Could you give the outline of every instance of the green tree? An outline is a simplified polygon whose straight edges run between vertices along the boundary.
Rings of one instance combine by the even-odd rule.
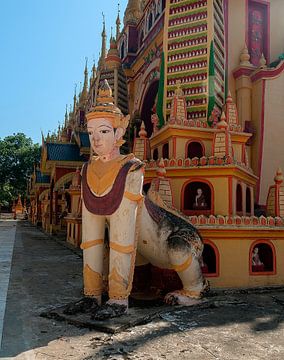
[[[22,198],[26,197],[27,185],[27,181],[33,170],[34,163],[38,162],[40,158],[40,148],[39,144],[33,144],[32,139],[27,137],[22,133],[17,133],[0,140],[0,205],[7,206],[20,194]]]

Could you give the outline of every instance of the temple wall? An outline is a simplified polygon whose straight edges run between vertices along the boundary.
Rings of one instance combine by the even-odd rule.
[[[235,84],[235,80],[231,72],[239,65],[240,61],[240,55],[243,49],[245,44],[246,18],[246,0],[228,0],[228,18],[229,16],[228,25],[228,75],[229,77],[228,82],[229,88],[232,94],[233,100],[236,101]]]
[[[284,72],[278,78],[266,80],[265,101],[264,126],[263,153],[260,187],[260,204],[266,205],[267,194],[269,187],[273,182],[273,178],[279,165],[283,170],[284,166],[284,152],[283,137],[278,134],[284,134],[284,121],[283,123],[284,105],[283,97],[284,91]]]
[[[270,0],[270,19],[274,19],[270,21],[270,61],[276,60],[281,53],[284,53],[284,23],[283,19],[284,9],[284,0]]]
[[[284,251],[284,239],[271,236],[269,236],[271,244],[274,245],[276,257],[276,269],[275,273],[265,274],[250,273],[250,249],[254,242],[262,239],[265,241],[269,237],[260,231],[255,231],[252,236],[251,230],[245,228],[240,235],[238,231],[235,232],[231,230],[212,237],[208,236],[208,230],[204,230],[199,227],[199,231],[204,240],[209,240],[217,247],[219,255],[217,262],[219,269],[219,276],[208,277],[212,288],[253,287],[261,286],[265,283],[266,286],[278,285],[282,285],[284,280],[284,259],[281,255]]]
[[[261,130],[261,125],[262,103],[262,99],[263,85],[262,81],[258,81],[255,83],[253,83],[252,94],[252,122],[255,132],[251,148],[251,164],[253,171],[256,176],[260,176],[258,170],[260,163],[260,152]],[[256,195],[257,197],[257,190]]]

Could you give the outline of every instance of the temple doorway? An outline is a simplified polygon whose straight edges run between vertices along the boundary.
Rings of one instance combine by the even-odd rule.
[[[154,112],[154,107],[158,90],[159,81],[157,80],[153,82],[152,82],[147,91],[144,98],[141,113],[141,118],[144,122],[148,137],[152,136],[153,129],[153,125],[151,121],[151,116]]]

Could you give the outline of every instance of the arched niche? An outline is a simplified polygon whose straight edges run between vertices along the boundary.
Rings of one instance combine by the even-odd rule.
[[[191,158],[191,159],[195,157],[200,158],[204,156],[205,154],[204,146],[202,142],[200,141],[189,141],[186,146],[186,152],[185,157],[187,158]]]
[[[153,114],[153,110],[155,103],[156,97],[158,92],[159,80],[154,80],[148,88],[146,92],[144,97],[143,102],[141,109],[141,119],[143,119],[147,133],[147,134],[149,138],[152,134],[153,130],[153,124],[151,120],[151,115]]]
[[[253,243],[250,249],[250,275],[267,275],[276,273],[276,258],[275,249],[272,243],[264,240],[260,240]]]
[[[200,180],[195,180],[197,181],[192,180],[192,181],[185,183],[182,190],[182,210],[185,214],[190,215],[197,215],[202,214],[206,215],[213,214],[214,210],[214,206],[213,189],[212,185],[208,181]]]
[[[164,145],[163,143],[162,150],[162,158],[165,159],[169,159],[169,143],[165,143]]]
[[[153,160],[158,160],[159,157],[158,148],[155,148],[153,151]]]
[[[250,215],[251,215],[251,202],[252,204],[251,199],[252,195],[251,194],[251,190],[248,186],[246,189],[246,213]]]
[[[121,45],[120,52],[120,58],[123,59],[124,59],[125,55],[125,41],[123,40]]]
[[[236,191],[236,210],[237,212],[242,213],[243,209],[242,191],[242,186],[239,184],[237,184]]]
[[[77,173],[73,172],[71,172],[64,175],[60,178],[58,180],[55,184],[54,187],[54,191],[57,191],[64,187],[66,189],[68,188],[72,181],[73,177]]]
[[[215,244],[208,240],[204,240],[204,247],[201,260],[201,267],[202,273],[206,276],[219,276],[219,252]]]

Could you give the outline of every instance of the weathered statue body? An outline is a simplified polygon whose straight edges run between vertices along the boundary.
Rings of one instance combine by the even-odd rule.
[[[100,320],[121,315],[127,311],[128,305],[128,298],[131,292],[135,261],[141,265],[149,262],[158,267],[176,270],[183,284],[183,289],[167,295],[165,300],[169,303],[191,305],[198,301],[206,287],[201,271],[199,262],[203,248],[203,244],[196,230],[185,220],[179,216],[157,205],[147,197],[142,196],[144,164],[131,154],[126,156],[120,155],[119,148],[129,120],[114,106],[109,85],[105,82],[100,90],[96,106],[87,115],[89,136],[92,149],[96,154],[82,169],[82,244],[84,264],[84,291],[85,299],[68,308],[67,312],[91,309],[94,318]],[[109,252],[107,268],[104,264],[104,237],[106,224],[109,229]],[[106,304],[101,305],[101,298],[103,290],[103,275],[108,272],[107,287],[109,298]]]

